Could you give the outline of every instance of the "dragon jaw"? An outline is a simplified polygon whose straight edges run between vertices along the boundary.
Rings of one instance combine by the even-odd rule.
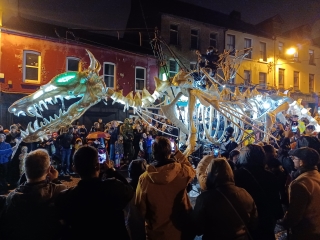
[[[83,115],[87,109],[101,100],[105,95],[106,88],[101,76],[100,78],[98,74],[100,68],[100,64],[94,57],[91,52],[87,51],[91,61],[88,70],[81,72],[67,72],[60,74],[55,77],[48,83],[40,87],[38,91],[19,100],[12,104],[9,108],[9,112],[15,114],[16,116],[25,115],[32,117],[42,118],[43,120],[38,123],[37,118],[32,125],[30,121],[25,131],[20,131],[24,142],[33,142],[40,141],[47,138],[46,131],[56,131],[63,126],[69,125]],[[48,111],[48,104],[53,105],[58,103],[58,98],[63,105],[65,99],[68,100],[75,98],[81,98],[75,102],[66,110],[59,109],[58,115],[50,116],[49,119],[41,117],[45,107]]]

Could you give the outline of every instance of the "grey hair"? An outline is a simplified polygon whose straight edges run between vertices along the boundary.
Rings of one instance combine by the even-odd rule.
[[[6,135],[2,133],[1,132],[0,137],[2,137],[6,138]]]
[[[37,179],[43,177],[46,173],[48,169],[50,166],[50,159],[49,155],[47,151],[43,149],[36,149],[38,150],[31,151],[27,156],[24,163],[24,167],[27,179]]]

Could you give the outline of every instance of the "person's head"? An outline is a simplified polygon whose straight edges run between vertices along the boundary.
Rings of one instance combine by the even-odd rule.
[[[98,120],[99,123],[102,123],[102,119],[100,117]]]
[[[145,133],[143,133],[142,136],[143,138],[147,138],[147,134]]]
[[[6,135],[4,134],[0,134],[0,143],[4,142],[6,138]]]
[[[71,126],[68,128],[68,132],[69,134],[73,133],[74,129],[73,126]]]
[[[123,136],[122,135],[118,135],[118,141],[123,141]]]
[[[4,126],[0,125],[0,131],[3,131],[3,127]]]
[[[47,151],[43,149],[38,149],[31,152],[26,156],[24,164],[25,171],[26,177],[28,181],[38,181],[45,180],[46,177],[50,169],[50,157]]]
[[[152,150],[154,157],[157,161],[164,161],[170,158],[171,152],[171,143],[169,139],[164,137],[157,137],[154,142],[152,146]]]
[[[18,127],[14,124],[10,126],[10,132],[12,133],[16,133],[18,129]]]
[[[76,140],[76,144],[81,145],[82,145],[82,141],[81,138],[77,138]]]
[[[291,118],[292,121],[297,122],[298,120],[298,115],[292,115]]]
[[[315,126],[313,125],[309,125],[307,126],[305,131],[306,135],[312,135],[312,134],[315,130]]]
[[[207,53],[207,54],[211,52],[213,52],[214,48],[211,46],[209,47],[208,47],[206,51]]]
[[[307,147],[303,147],[301,148],[300,148],[289,151],[289,155],[291,156],[294,163],[294,167],[297,169],[301,167],[303,167],[307,169],[315,169],[318,163],[319,165],[320,158],[319,153],[315,150],[311,148]]]
[[[237,162],[240,154],[240,151],[239,151],[235,149],[236,150],[232,150],[229,154],[229,159],[235,163]]]
[[[250,144],[240,149],[240,155],[238,161],[238,163],[242,166],[247,166],[245,165],[254,166],[260,166],[265,167],[266,161],[266,157],[265,152],[261,146],[253,144]]]
[[[100,168],[98,157],[98,153],[96,149],[92,147],[89,146],[85,147],[86,146],[82,147],[76,152],[75,153],[73,157],[73,163],[74,171],[78,173],[82,179],[85,178],[92,178],[97,177],[99,176]]]
[[[133,119],[131,118],[129,118],[129,124],[132,124],[133,123]]]
[[[142,159],[137,159],[139,160],[133,160],[129,165],[128,170],[129,176],[131,179],[131,183],[130,181],[131,186],[135,189],[137,186],[140,175],[144,173],[146,170],[147,164],[146,160]]]
[[[21,149],[21,153],[27,153],[28,151],[28,147],[27,146],[23,146]]]
[[[232,127],[227,127],[225,131],[226,131],[226,135],[228,136],[232,136],[233,132],[234,132],[234,128]]]
[[[265,152],[267,159],[275,158],[276,156],[276,152],[275,148],[271,145],[267,144],[268,145],[263,146],[263,148]]]
[[[207,176],[206,186],[208,190],[213,189],[222,185],[224,185],[228,183],[234,183],[234,177],[233,172],[229,164],[225,159],[226,158],[214,158],[210,163],[207,168],[208,175]]]

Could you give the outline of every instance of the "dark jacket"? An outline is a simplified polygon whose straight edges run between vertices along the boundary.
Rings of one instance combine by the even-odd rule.
[[[66,133],[62,133],[64,134],[59,135],[56,140],[57,144],[62,147],[66,149],[70,149],[70,147],[72,144],[73,138],[73,134],[71,133],[72,134]]]
[[[10,159],[9,159],[13,151],[9,143],[5,142],[1,142],[3,143],[0,143],[0,164],[3,164],[9,162]]]
[[[223,240],[232,239],[248,239],[247,231],[244,225],[246,225],[249,230],[254,231],[258,219],[256,206],[252,198],[246,190],[235,186],[232,170],[226,160],[222,158],[218,158],[212,160],[207,169],[208,173],[206,183],[207,187],[207,191],[202,192],[197,199],[193,214],[194,223],[197,236],[198,235],[203,235],[202,240],[211,239]],[[233,208],[234,207],[242,219],[240,219]],[[226,197],[230,202],[230,203],[224,198]]]
[[[25,183],[21,185],[9,194],[7,198],[3,213],[1,214],[0,227],[0,239],[58,239],[58,235],[60,234],[61,226],[59,221],[59,217],[53,203],[58,194],[62,191],[66,189],[66,186],[45,181],[43,181],[36,183]]]
[[[110,177],[116,177],[103,181],[98,178],[94,178],[86,180],[81,180],[76,187],[67,190],[61,193],[56,200],[56,204],[59,209],[62,219],[64,220],[71,230],[70,235],[65,239],[83,239],[84,236],[90,236],[90,239],[98,239],[105,234],[109,235],[114,233],[115,239],[124,240],[130,239],[126,230],[123,210],[129,202],[133,196],[133,190],[124,177],[115,171],[110,170],[107,175]]]

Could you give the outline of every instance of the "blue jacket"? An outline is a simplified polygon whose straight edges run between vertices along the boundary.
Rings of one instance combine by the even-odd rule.
[[[0,144],[0,164],[3,164],[9,162],[9,159],[12,153],[13,152],[11,147],[9,143],[3,142],[1,143]]]

